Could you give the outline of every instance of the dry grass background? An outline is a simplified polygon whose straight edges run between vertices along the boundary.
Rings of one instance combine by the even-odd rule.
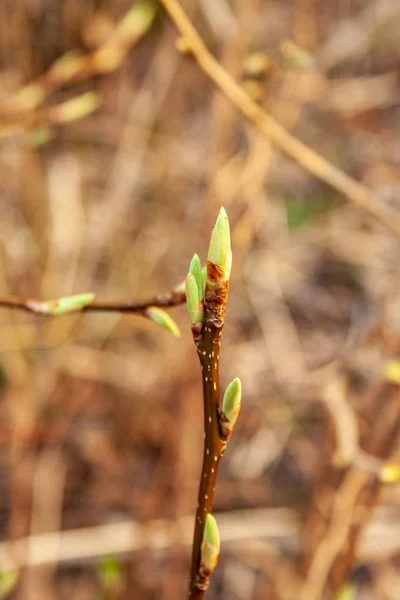
[[[244,392],[242,412],[221,467],[214,509],[222,531],[222,555],[207,598],[254,600],[328,599],[399,600],[399,487],[378,485],[375,461],[357,448],[383,459],[398,460],[400,399],[397,385],[384,379],[386,365],[399,354],[399,240],[385,227],[273,148],[212,85],[192,58],[176,51],[177,32],[161,8],[147,34],[135,44],[117,70],[56,89],[43,106],[53,106],[90,90],[101,94],[101,108],[86,118],[66,124],[45,120],[18,127],[7,124],[17,91],[43,74],[63,53],[76,48],[86,54],[103,45],[131,5],[128,0],[0,1],[0,97],[3,115],[0,150],[0,294],[49,298],[92,290],[101,299],[142,299],[169,290],[182,280],[195,250],[205,255],[209,234],[219,207],[224,204],[231,219],[234,266],[221,358],[222,385],[240,375]],[[7,310],[0,311],[0,534],[0,596],[18,599],[183,599],[188,575],[191,530],[203,444],[200,376],[185,307],[172,310],[183,334],[178,341],[146,320],[130,315],[88,314],[49,320]],[[377,205],[399,210],[399,4],[394,1],[242,0],[184,1],[184,5],[209,48],[222,64],[275,119],[316,151],[374,191]],[[7,593],[9,574],[16,568],[16,582]],[[265,60],[259,71],[255,52],[263,53]]]

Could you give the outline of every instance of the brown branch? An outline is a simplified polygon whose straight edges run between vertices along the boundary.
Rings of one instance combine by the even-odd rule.
[[[177,0],[160,0],[167,12],[179,31],[184,37],[186,43],[201,68],[222,92],[262,134],[284,153],[293,159],[315,176],[341,193],[353,203],[378,220],[391,230],[396,236],[400,236],[400,219],[395,213],[378,205],[373,198],[371,190],[342,171],[289,133],[274,119],[250,98],[246,92],[217,61],[210,53],[196,30],[190,22]]]
[[[89,304],[80,308],[78,312],[118,312],[139,314],[145,316],[146,310],[152,307],[170,308],[186,303],[186,293],[178,287],[163,295],[156,296],[148,300],[139,302],[131,301],[93,301]],[[0,308],[7,308],[20,310],[44,316],[53,316],[55,315],[43,309],[49,302],[30,298],[25,298],[14,296],[0,296]],[[50,302],[58,302],[56,300]]]
[[[201,563],[201,548],[205,523],[207,514],[211,514],[219,464],[226,447],[228,436],[224,434],[221,428],[221,420],[219,402],[219,366],[220,342],[224,320],[224,315],[228,294],[229,280],[220,281],[218,266],[208,262],[207,267],[207,280],[204,304],[204,323],[200,340],[195,333],[194,338],[201,365],[203,389],[204,423],[205,438],[204,443],[203,460],[196,515],[192,552],[189,588],[189,597],[193,600],[203,600],[205,592],[209,585],[210,573],[203,569]],[[212,288],[209,283],[210,279],[215,282]]]

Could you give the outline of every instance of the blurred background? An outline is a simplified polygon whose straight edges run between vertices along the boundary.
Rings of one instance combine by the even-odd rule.
[[[234,262],[220,366],[222,388],[238,375],[243,385],[242,411],[221,465],[213,512],[221,528],[221,558],[206,597],[210,600],[397,600],[400,596],[400,488],[382,483],[399,475],[386,466],[399,460],[400,368],[399,242],[389,230],[279,152],[215,89],[190,55],[177,52],[178,34],[161,7],[147,0],[132,4],[129,0],[0,0],[0,294],[46,299],[89,291],[102,300],[143,300],[172,289],[184,279],[194,251],[205,260],[210,232],[222,204],[230,216]],[[185,306],[170,309],[182,332],[180,340],[140,316],[96,313],[49,319],[7,309],[0,309],[0,598],[36,600],[163,600],[185,598],[203,441],[201,379]],[[395,0],[181,0],[211,52],[257,102],[295,136],[371,189],[378,204],[399,211],[400,131],[400,4]]]

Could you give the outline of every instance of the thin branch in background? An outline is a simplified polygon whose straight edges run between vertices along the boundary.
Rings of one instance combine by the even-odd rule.
[[[232,258],[228,217],[223,207],[219,213],[211,238],[208,254],[205,287],[199,257],[194,254],[186,281],[187,304],[193,335],[201,365],[203,388],[204,425],[205,433],[203,459],[194,532],[189,588],[189,597],[193,600],[202,600],[209,585],[210,577],[218,561],[219,553],[219,534],[215,520],[211,514],[219,464],[240,410],[241,394],[240,380],[236,379],[226,388],[221,408],[219,398],[219,364],[221,337],[227,301]]]
[[[222,92],[242,113],[265,136],[278,148],[315,176],[341,193],[350,201],[382,223],[392,231],[396,236],[400,236],[400,219],[395,213],[377,204],[370,189],[345,173],[289,133],[274,119],[252,100],[243,88],[230,75],[210,53],[196,30],[191,23],[177,0],[160,0],[185,41],[185,45],[193,55],[201,68]]]
[[[0,120],[0,139],[12,136],[23,131],[38,130],[84,118],[95,111],[101,103],[100,95],[92,91],[83,94],[55,106],[42,107],[42,105],[51,94],[68,84],[89,79],[97,75],[109,74],[119,68],[132,46],[140,40],[149,30],[154,20],[158,7],[154,0],[141,0],[134,4],[117,25],[113,33],[103,45],[88,55],[82,55],[76,51],[68,52],[53,63],[49,70],[34,81],[20,89],[10,101],[1,107]]]
[[[136,43],[147,33],[153,22],[157,11],[157,4],[152,0],[140,0],[133,5],[116,26],[112,34],[104,44],[91,53],[84,56],[75,51],[68,52],[55,61],[47,72],[18,91],[15,96],[6,107],[6,115],[5,120],[21,113],[28,112],[35,110],[53,93],[62,87],[73,82],[86,80],[100,74],[108,74],[119,68],[132,46]]]
[[[30,131],[41,131],[46,135],[44,128],[48,128],[52,126],[65,124],[82,119],[88,116],[98,109],[101,103],[101,95],[95,92],[87,92],[71,99],[53,106],[40,108],[37,110],[15,115],[5,118],[0,118],[0,139],[9,137],[21,132]]]

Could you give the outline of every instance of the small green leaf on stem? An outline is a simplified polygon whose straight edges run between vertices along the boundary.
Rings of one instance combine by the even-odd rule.
[[[204,295],[203,288],[202,269],[200,259],[198,255],[195,253],[190,264],[189,270],[189,274],[191,274],[195,278],[198,290],[198,295],[199,301],[203,300]]]
[[[157,307],[150,307],[145,310],[145,315],[156,323],[170,332],[176,337],[180,337],[180,331],[176,323],[168,313],[162,309]]]
[[[228,437],[231,433],[238,417],[241,404],[241,382],[239,378],[235,378],[227,387],[223,397],[221,419],[221,428],[225,436]]]
[[[220,549],[220,540],[218,528],[215,518],[208,512],[206,519],[203,536],[203,541],[201,547],[201,567],[211,572],[213,571],[218,562]]]
[[[208,262],[223,267],[223,281],[229,280],[232,263],[232,256],[230,240],[230,230],[228,217],[224,208],[222,207],[219,212],[216,222],[211,235],[210,243],[208,253]],[[208,278],[207,283],[212,287],[215,283]]]
[[[83,308],[92,303],[95,298],[95,294],[91,293],[84,293],[47,301],[40,302],[27,300],[27,306],[35,312],[48,315],[55,315],[53,316],[61,315],[82,310]]]

